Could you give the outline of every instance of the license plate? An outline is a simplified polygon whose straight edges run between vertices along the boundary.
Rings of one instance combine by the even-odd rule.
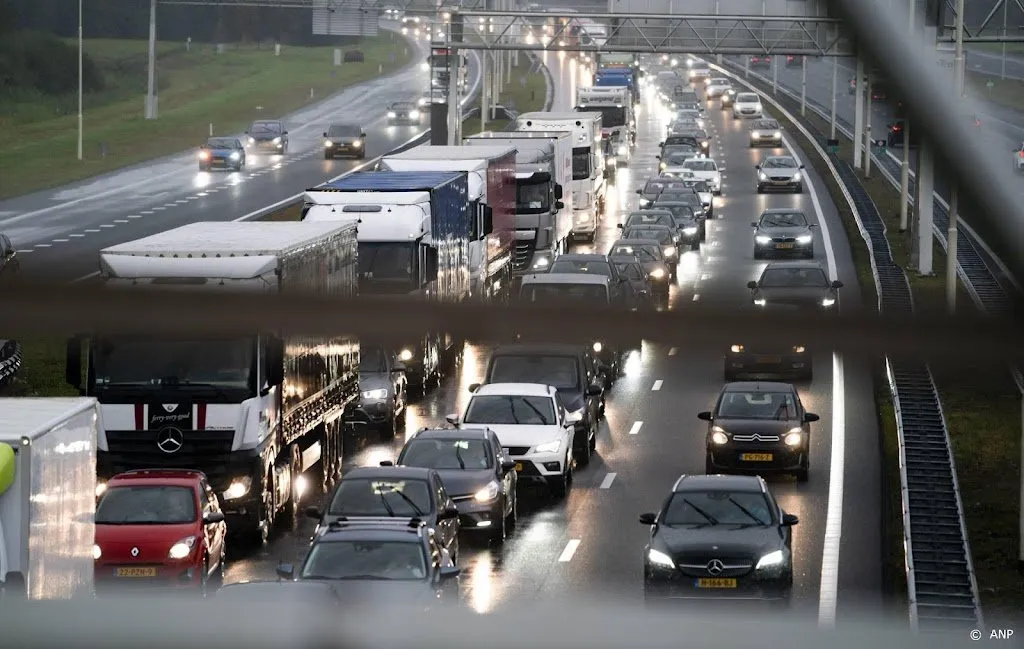
[[[719,589],[737,588],[737,579],[721,578],[700,578],[695,581],[698,588]]]
[[[773,364],[781,362],[781,356],[757,356],[757,363],[768,364]]]
[[[517,472],[521,472],[523,469],[523,464],[521,463],[516,463],[515,468],[515,469]]]
[[[773,460],[773,454],[769,453],[742,453],[740,459],[744,461],[769,462]]]
[[[793,248],[793,244],[791,243],[779,243],[774,246],[778,249],[791,249]]]
[[[116,568],[114,573],[116,577],[155,577],[157,574],[157,569],[154,567],[125,567],[121,568]]]

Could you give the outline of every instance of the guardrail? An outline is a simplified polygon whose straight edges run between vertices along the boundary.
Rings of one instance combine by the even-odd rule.
[[[20,369],[22,360],[22,350],[19,342],[14,340],[2,340],[0,343],[0,386],[4,386],[11,381]]]
[[[910,623],[914,631],[942,631],[982,628],[983,621],[955,468],[940,400],[928,365],[915,359],[886,357],[886,373],[895,408],[897,424]],[[773,98],[770,92],[718,66],[714,66],[757,93],[799,129],[826,163],[839,184],[869,251],[880,312],[906,314],[914,310],[913,298],[905,272],[893,259],[884,221],[851,167],[836,154],[827,152],[818,143],[826,139],[812,127],[805,125]]]

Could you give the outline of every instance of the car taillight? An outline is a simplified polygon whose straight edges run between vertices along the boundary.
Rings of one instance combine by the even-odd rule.
[[[1018,156],[1022,158],[1024,158],[1024,150],[1022,150],[1018,152]]]

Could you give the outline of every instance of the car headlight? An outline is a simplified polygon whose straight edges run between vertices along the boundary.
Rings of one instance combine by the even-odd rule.
[[[773,133],[773,138],[776,139],[781,139],[781,132],[779,131],[777,131]]]
[[[101,549],[99,545],[94,544],[92,550],[94,560],[98,560],[102,557],[102,553]]]
[[[793,182],[798,182],[801,180],[801,176],[800,172],[795,172],[792,177]]]
[[[626,145],[620,145],[617,150],[617,155],[622,156],[626,156],[628,152],[628,149]]]
[[[243,477],[232,481],[227,490],[222,493],[222,498],[225,500],[234,500],[242,497],[249,493],[252,483],[252,479],[248,476]]]
[[[801,244],[807,244],[812,242],[813,236],[809,234],[801,235],[796,238],[797,242]]]
[[[333,142],[329,140],[325,140],[324,144],[325,148],[329,148],[334,146],[334,144]]]
[[[650,276],[657,279],[662,279],[665,275],[665,271],[661,268],[655,268],[650,274]]]
[[[799,354],[803,354],[806,350],[804,346],[794,346],[793,348],[793,352]]]
[[[784,561],[785,557],[783,551],[780,550],[776,550],[761,557],[756,565],[756,569],[761,569],[781,565]]]
[[[387,113],[387,117],[392,119],[396,117],[396,113],[392,111],[390,111]]]
[[[754,139],[759,139],[760,137],[760,133],[757,131],[752,131],[751,133],[751,137]]]
[[[430,66],[429,62],[424,61],[425,62],[422,62],[420,68],[424,71],[430,71]]]
[[[770,243],[771,237],[763,235],[759,235],[755,237],[755,241],[759,244],[765,244]]]
[[[353,148],[359,148],[362,146],[362,142],[360,140],[356,140],[351,143],[351,146],[353,146]]]
[[[399,355],[399,359],[403,362],[407,362],[413,359],[413,351],[407,348],[406,349],[402,349]]]
[[[104,494],[107,489],[106,483],[102,482],[98,482],[95,488],[95,494],[96,498],[100,497]]]
[[[534,448],[534,453],[554,453],[558,451],[560,447],[561,441],[553,441],[545,443],[539,445]]]
[[[648,552],[648,561],[652,564],[669,568],[675,568],[674,561],[667,554],[651,548]]]
[[[280,144],[282,140],[281,139],[280,137],[275,137],[273,140],[273,144],[278,145],[276,144]]]
[[[691,236],[696,234],[699,228],[695,227],[686,227],[684,228],[683,229],[683,233],[688,236]]]
[[[196,536],[188,536],[173,544],[168,553],[168,558],[175,560],[183,559],[189,556],[196,543]]]
[[[544,255],[543,257],[539,257],[533,262],[532,268],[537,269],[543,268],[547,267],[550,263],[550,259]]]
[[[784,441],[787,446],[794,447],[800,446],[803,440],[803,431],[799,428],[794,428],[785,436]]]
[[[232,152],[229,156],[231,160],[237,160],[241,157],[240,156],[238,152]]]
[[[660,171],[661,170],[665,170],[667,168],[667,164],[665,162],[661,162],[659,166]]]
[[[603,350],[603,346],[601,342],[594,342],[592,347],[594,352],[599,353]]]
[[[200,160],[205,160],[209,159],[210,155],[209,152],[204,150],[199,152],[198,156]]]
[[[383,400],[387,398],[388,394],[388,390],[385,388],[363,391],[361,395],[363,399],[372,400]]]
[[[762,172],[758,172],[758,179],[761,181],[766,181],[767,179],[767,175]]]
[[[766,305],[766,300],[763,298],[758,298],[753,300],[753,302],[756,306],[760,306],[762,307]]]
[[[420,116],[420,114],[418,110],[414,110],[409,113],[410,118],[414,119],[418,119]]]
[[[478,491],[474,494],[474,501],[481,503],[487,503],[496,500],[500,492],[500,486],[498,482],[492,480],[483,488]]]
[[[249,137],[248,139],[248,143],[250,144],[254,144],[255,143],[255,139],[253,137]]]
[[[677,249],[673,246],[667,246],[664,251],[664,255],[667,257],[674,257],[677,253]]]
[[[712,434],[711,436],[712,442],[718,445],[722,445],[727,444],[729,440],[728,436],[723,429],[715,425],[712,429]]]
[[[833,298],[829,298],[827,297],[822,299],[821,305],[824,307],[832,307],[835,303],[836,300]]]
[[[706,148],[705,149],[709,147],[709,142],[707,141],[702,141],[700,144],[702,148]],[[703,125],[701,125],[701,128],[703,128]]]

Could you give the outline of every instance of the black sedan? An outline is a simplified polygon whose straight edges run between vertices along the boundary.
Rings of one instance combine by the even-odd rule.
[[[758,474],[773,473],[794,475],[800,483],[807,481],[809,472],[810,424],[819,420],[819,416],[806,411],[794,386],[787,383],[763,382],[733,382],[724,386],[712,411],[699,412],[698,418],[708,422],[706,441],[706,470],[708,474],[733,472]]]
[[[625,277],[630,284],[635,298],[635,308],[647,310],[653,306],[651,299],[653,290],[650,278],[635,256],[616,256],[610,258],[611,263],[615,266],[620,276]]]
[[[812,261],[800,262],[771,262],[765,267],[759,280],[749,282],[747,286],[751,291],[754,306],[764,309],[775,309],[813,311],[832,313],[838,312],[839,290],[843,285],[841,281],[829,281],[826,271],[820,263]]]
[[[632,256],[636,258],[650,278],[653,290],[663,297],[668,297],[671,282],[670,275],[670,270],[663,254],[661,244],[656,240],[633,240],[619,239],[612,244],[609,253],[609,257],[620,256]]]
[[[245,133],[247,137],[247,148],[257,152],[270,152],[278,154],[283,154],[287,152],[289,142],[287,130],[282,122],[270,120],[259,120],[253,122]]]
[[[766,347],[754,347],[744,344],[733,344],[726,353],[724,359],[724,380],[734,381],[744,377],[753,379],[776,378],[810,381],[813,377],[813,363],[811,354],[804,345],[774,345]]]
[[[495,542],[501,544],[517,523],[517,475],[514,461],[505,456],[501,445],[494,432],[487,429],[423,429],[408,440],[397,458],[397,465],[426,468],[436,470],[458,508],[462,531],[485,533]]]
[[[416,103],[403,101],[404,102],[395,102],[390,105],[387,110],[387,119],[389,125],[420,125],[422,122],[422,113]]]
[[[774,208],[763,211],[759,219],[750,223],[754,229],[754,259],[761,259],[768,255],[787,256],[797,256],[809,259],[814,258],[813,229],[818,225],[809,222],[805,214],[800,210],[789,208]]]
[[[661,225],[635,225],[622,229],[621,238],[629,240],[656,240],[660,243],[665,263],[669,267],[670,279],[675,280],[677,272],[679,252],[676,245],[678,238],[677,229],[673,226]]]
[[[662,599],[705,600],[774,600],[784,604],[788,602],[793,580],[792,529],[799,521],[796,516],[784,513],[761,478],[754,476],[684,476],[678,479],[659,512],[642,514],[639,518],[641,524],[650,526],[650,539],[644,550],[644,587],[646,601]]]
[[[324,159],[331,159],[341,156],[348,156],[358,159],[365,159],[365,144],[366,134],[358,125],[344,124],[331,124],[327,131],[323,132],[324,144]]]

